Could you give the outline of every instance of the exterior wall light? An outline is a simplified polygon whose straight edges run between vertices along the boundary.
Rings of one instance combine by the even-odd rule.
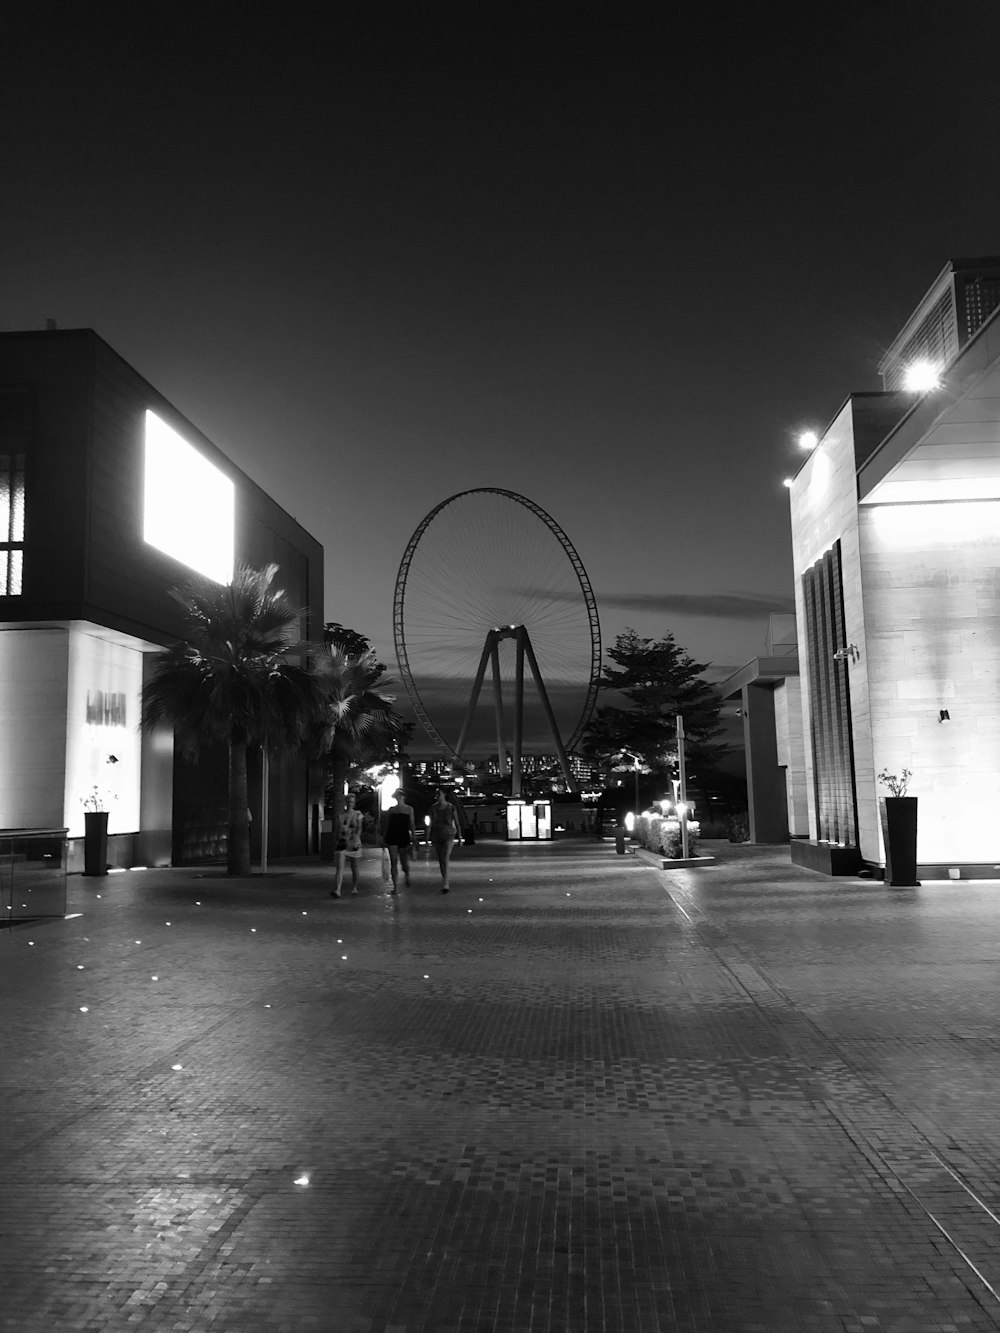
[[[950,713],[948,709],[941,709],[939,712],[939,723],[945,723],[950,721]]]
[[[911,392],[924,393],[939,388],[941,384],[941,375],[939,367],[927,359],[922,359],[914,362],[906,368],[903,377],[903,388]]]
[[[814,449],[819,442],[819,438],[816,432],[808,430],[801,433],[798,437],[798,443],[801,448],[808,451]]]
[[[793,478],[788,477],[783,480],[783,486],[790,489],[793,484]]]

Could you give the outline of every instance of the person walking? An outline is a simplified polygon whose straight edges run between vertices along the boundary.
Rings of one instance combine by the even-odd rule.
[[[330,897],[340,898],[344,876],[345,864],[350,862],[353,896],[358,893],[359,864],[362,847],[361,836],[363,824],[363,814],[355,808],[356,795],[352,790],[346,797],[344,810],[340,814],[337,840],[335,846],[335,887],[331,892]]]
[[[398,890],[398,873],[401,865],[403,870],[405,886],[410,887],[410,856],[415,844],[415,833],[414,812],[411,806],[405,803],[405,791],[401,788],[394,792],[394,804],[386,813],[384,836],[384,844],[388,851],[390,863],[390,873],[392,884],[391,894],[396,894]]]
[[[438,788],[436,798],[429,811],[430,820],[429,835],[436,854],[442,879],[441,893],[449,893],[449,864],[453,848],[461,832],[461,823],[456,807],[448,801],[445,790]]]

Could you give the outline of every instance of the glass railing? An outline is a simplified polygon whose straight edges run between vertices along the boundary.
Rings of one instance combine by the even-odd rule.
[[[21,828],[17,829],[0,829],[0,928],[19,922],[45,917],[64,916],[66,912],[67,845],[65,828]]]

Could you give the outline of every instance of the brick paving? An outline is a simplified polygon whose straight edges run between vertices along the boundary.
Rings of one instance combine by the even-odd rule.
[[[238,882],[213,871],[148,870],[70,883],[70,919],[0,931],[0,1328],[8,1330],[259,1330],[263,1333],[773,1333],[963,1333],[1000,1327],[1000,1135],[995,1111],[1000,1060],[1000,883],[933,883],[908,891],[859,880],[833,881],[790,867],[786,852],[720,846],[717,866],[670,873],[584,840],[545,846],[483,845],[456,855],[450,896],[439,895],[436,869],[419,864],[411,891],[387,897],[374,860],[364,863],[361,896],[331,901],[329,868],[304,862]]]

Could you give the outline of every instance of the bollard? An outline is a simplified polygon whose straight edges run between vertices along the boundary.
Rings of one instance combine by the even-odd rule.
[[[626,832],[624,828],[618,827],[615,831],[616,853],[620,855],[625,855],[625,844]]]

